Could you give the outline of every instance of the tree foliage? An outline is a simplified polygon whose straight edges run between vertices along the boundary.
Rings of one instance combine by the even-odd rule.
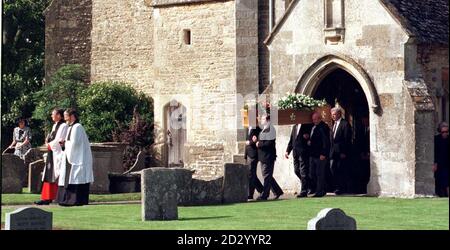
[[[82,91],[89,86],[82,80],[86,78],[86,73],[82,66],[74,64],[75,65],[66,65],[60,68],[51,78],[51,84],[47,84],[39,91],[34,94],[34,100],[36,104],[36,108],[33,114],[33,118],[44,121],[46,126],[42,129],[48,130],[52,123],[50,119],[50,112],[56,107],[65,109],[70,107],[73,108],[78,109],[78,98]]]
[[[2,47],[2,73],[1,77],[2,81],[1,88],[2,93],[1,97],[2,125],[2,149],[6,145],[10,143],[12,131],[15,125],[17,118],[21,117],[30,118],[33,112],[35,106],[32,100],[33,93],[41,89],[44,76],[45,25],[44,16],[43,12],[50,2],[49,0],[3,0],[2,25],[3,32]],[[40,135],[34,137],[33,142],[36,142]],[[30,123],[34,124],[32,118]]]

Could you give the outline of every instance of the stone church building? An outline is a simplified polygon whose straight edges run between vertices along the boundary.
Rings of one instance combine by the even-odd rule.
[[[269,95],[272,103],[289,92],[296,92],[326,99],[330,105],[340,105],[353,128],[355,155],[364,147],[370,154],[370,180],[366,188],[369,195],[402,197],[426,196],[434,194],[434,182],[431,168],[433,161],[433,139],[438,122],[449,120],[448,83],[448,0],[53,0],[46,12],[46,81],[62,65],[76,63],[86,66],[90,83],[109,80],[125,82],[153,98],[158,147],[166,166],[182,166],[194,169],[199,177],[212,178],[222,175],[224,162],[241,161],[245,129],[242,125],[240,110],[243,104],[242,96]],[[274,176],[285,191],[298,192],[299,182],[293,171],[292,160],[283,158],[291,130],[291,126],[277,126],[277,158]],[[364,131],[368,135],[366,141],[361,137]],[[362,178],[355,174],[350,178]]]

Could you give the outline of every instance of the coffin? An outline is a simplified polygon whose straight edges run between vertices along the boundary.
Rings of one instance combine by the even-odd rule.
[[[312,123],[311,115],[312,117],[312,115],[315,111],[320,113],[322,117],[322,119],[326,124],[331,123],[331,108],[329,105],[325,105],[325,106],[317,108],[313,111],[307,111],[290,109],[282,110],[278,110],[278,125],[286,125],[303,124]]]

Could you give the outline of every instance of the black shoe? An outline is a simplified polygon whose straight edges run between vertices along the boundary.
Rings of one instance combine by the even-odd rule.
[[[336,190],[333,192],[337,195],[342,195],[344,192],[340,190]]]
[[[300,198],[307,197],[307,193],[305,192],[303,192],[298,195],[295,197]]]
[[[283,193],[275,195],[274,200],[278,200],[280,196],[281,196],[285,193]]]
[[[317,193],[315,194],[311,197],[316,197],[317,198],[325,196],[325,193]]]
[[[34,204],[39,205],[48,205],[52,203],[52,201],[50,200],[41,200],[34,202]]]
[[[259,197],[255,200],[260,201],[267,201],[267,198],[261,197]]]
[[[254,197],[252,196],[248,196],[248,200],[253,200]]]
[[[309,190],[307,194],[307,195],[311,195],[315,194],[315,190]]]

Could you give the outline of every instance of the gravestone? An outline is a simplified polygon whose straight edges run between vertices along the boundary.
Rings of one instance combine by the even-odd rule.
[[[28,168],[29,168],[30,164],[38,160],[43,159],[43,154],[39,148],[31,148],[25,153],[24,157],[24,161],[26,170],[25,172],[25,176],[23,180],[22,184],[25,188],[26,185],[29,189],[29,176],[30,172]]]
[[[28,186],[28,190],[30,193],[37,194],[41,192],[42,180],[42,174],[45,167],[45,163],[44,160],[38,160],[29,164]]]
[[[175,170],[166,168],[151,168],[142,170],[141,176],[142,210],[142,221],[153,220],[178,220],[177,197],[177,191]]]
[[[9,153],[3,153],[2,156],[2,193],[22,193],[23,181],[26,175],[26,169],[24,163],[24,161],[17,156],[13,154]]]
[[[41,209],[33,207],[25,207],[16,210],[13,212],[6,214],[5,230],[52,230],[52,212],[47,212]]]
[[[307,229],[310,230],[357,230],[356,220],[349,216],[347,216],[343,210],[336,208],[328,208],[320,211],[317,216],[309,221]]]
[[[247,202],[248,198],[249,180],[249,169],[248,165],[231,163],[227,163],[224,167],[223,193],[223,203],[232,203]]]
[[[219,177],[219,178],[207,180],[198,179],[192,178],[191,194],[191,205],[212,205],[221,204],[223,199],[223,177]]]
[[[178,205],[191,205],[192,195],[192,176],[194,171],[192,170],[181,168],[172,168],[175,172],[176,185],[177,189],[177,197]]]

